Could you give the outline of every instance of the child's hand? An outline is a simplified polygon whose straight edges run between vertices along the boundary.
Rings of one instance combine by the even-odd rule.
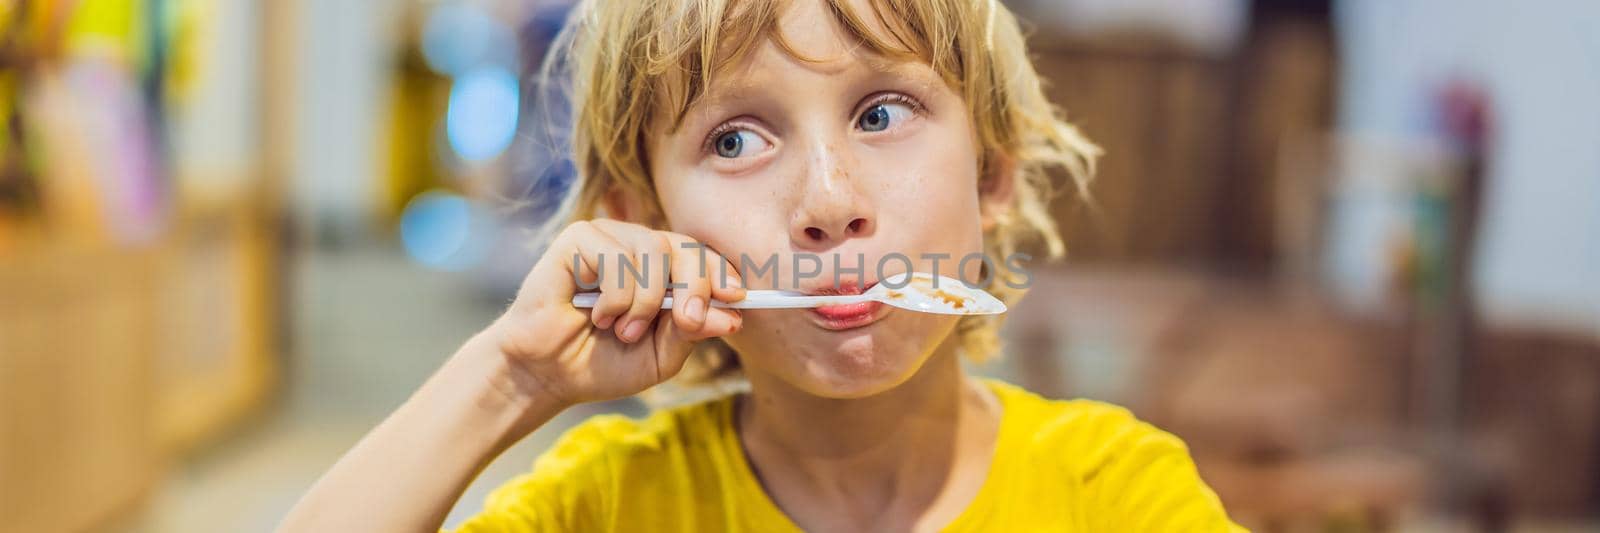
[[[694,341],[730,334],[738,330],[743,322],[737,310],[710,307],[712,299],[730,303],[744,298],[743,284],[725,258],[708,248],[692,246],[695,241],[683,235],[612,220],[599,219],[571,224],[560,233],[528,275],[508,311],[487,332],[521,375],[517,381],[538,388],[530,393],[546,394],[563,405],[628,396],[670,378],[680,370]],[[571,303],[580,279],[591,288],[599,278],[601,296],[593,309],[577,309]],[[675,304],[670,312],[659,310],[668,289],[667,271],[672,284],[687,287],[670,289]],[[623,256],[644,276],[642,282],[618,267]],[[642,267],[646,253],[649,257],[648,271]]]

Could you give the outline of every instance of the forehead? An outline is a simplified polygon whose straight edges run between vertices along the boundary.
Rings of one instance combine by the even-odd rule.
[[[825,0],[799,0],[787,4],[778,13],[773,35],[762,43],[766,52],[776,48],[800,63],[808,63],[825,73],[830,69],[845,68],[849,63],[864,61],[876,67],[883,67],[892,63],[881,51],[865,45],[870,42],[893,43],[910,52],[910,48],[893,34],[872,3],[866,0],[838,0],[838,4]],[[864,35],[854,35],[849,25],[852,20],[862,27],[854,29]]]
[[[768,39],[736,63],[727,66],[710,79],[700,103],[739,98],[791,81],[798,72],[846,81],[851,74],[880,73],[927,82],[938,81],[930,66],[913,58],[885,56],[851,41],[848,35],[826,28],[812,26],[800,29],[804,32],[794,34],[789,44],[804,51],[805,57],[796,57],[772,39]]]
[[[825,75],[843,74],[853,70],[902,74],[927,74],[937,78],[929,64],[931,43],[916,42],[901,15],[870,0],[773,0],[766,2],[756,0],[726,12],[719,32],[703,44],[715,48],[702,64],[709,62],[712,68],[703,69],[690,65],[684,72],[701,74],[678,79],[688,84],[686,99],[679,100],[672,129],[676,128],[690,109],[711,102],[737,99],[777,81],[776,75],[798,69]],[[661,93],[664,97],[678,91],[668,86]]]

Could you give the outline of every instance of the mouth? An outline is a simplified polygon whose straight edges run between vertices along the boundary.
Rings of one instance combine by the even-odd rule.
[[[809,313],[814,323],[825,329],[839,331],[865,327],[883,318],[892,308],[876,301],[867,301],[853,304],[823,306],[810,309]],[[864,287],[852,282],[842,282],[839,286],[822,288],[806,292],[816,295],[852,295],[861,294],[878,282],[870,282]]]

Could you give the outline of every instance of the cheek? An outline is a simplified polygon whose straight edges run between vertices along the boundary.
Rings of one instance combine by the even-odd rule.
[[[787,239],[787,229],[773,213],[778,213],[777,196],[768,183],[758,179],[732,179],[705,172],[686,170],[669,180],[657,180],[657,186],[670,230],[698,240],[726,257],[735,268],[739,267],[741,254],[757,264],[783,249]],[[748,287],[763,288],[756,280],[745,280]]]
[[[977,190],[976,150],[966,129],[950,125],[931,123],[914,140],[871,153],[872,176],[879,180],[879,216],[888,224],[898,223],[915,230],[915,234],[931,240],[919,240],[921,244],[935,245],[930,250],[964,253],[981,250],[982,228]]]

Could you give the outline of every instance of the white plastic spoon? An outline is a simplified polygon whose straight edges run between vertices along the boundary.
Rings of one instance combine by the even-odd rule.
[[[926,313],[954,315],[987,315],[1004,313],[1007,309],[1005,304],[987,292],[951,278],[923,273],[903,273],[886,278],[862,294],[852,295],[811,295],[795,291],[775,290],[747,290],[745,299],[732,303],[712,301],[714,307],[745,309],[767,309],[810,308],[875,301],[899,308]],[[600,293],[588,292],[574,295],[573,306],[580,308],[593,308]],[[668,295],[662,300],[661,309],[672,309],[673,298]]]

